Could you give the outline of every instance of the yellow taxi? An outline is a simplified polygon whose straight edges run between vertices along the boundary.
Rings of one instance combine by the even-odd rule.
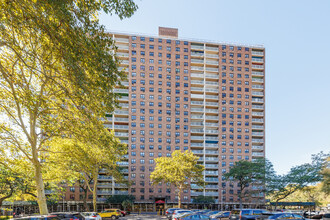
[[[121,216],[121,213],[119,209],[107,209],[105,210],[100,213],[98,213],[102,218],[106,218],[117,219]]]

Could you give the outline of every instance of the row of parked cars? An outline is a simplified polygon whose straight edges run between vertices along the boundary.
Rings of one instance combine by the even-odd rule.
[[[28,220],[102,220],[102,218],[111,219],[117,219],[124,216],[128,214],[126,211],[124,211],[117,209],[107,209],[99,213],[95,212],[62,212],[52,213],[48,215],[31,216],[15,218],[15,219]]]
[[[200,210],[190,210],[174,208],[169,208],[171,209],[166,210],[166,215],[169,220],[186,220],[195,219],[216,220],[221,219],[226,220],[224,219],[233,220],[285,220],[283,219],[303,220],[305,219],[301,213],[294,212],[289,210],[282,212],[271,212],[266,210],[258,209],[235,209],[231,211],[222,211]],[[326,218],[326,215],[322,216]],[[323,218],[325,220],[329,220],[324,218]]]

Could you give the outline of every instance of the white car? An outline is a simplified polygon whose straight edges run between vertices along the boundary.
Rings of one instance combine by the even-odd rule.
[[[188,210],[175,210],[172,216],[172,220],[176,220],[180,217],[185,214],[192,213],[194,213],[192,211]]]
[[[85,219],[86,220],[102,220],[101,216],[97,213],[95,212],[84,212],[80,213]]]

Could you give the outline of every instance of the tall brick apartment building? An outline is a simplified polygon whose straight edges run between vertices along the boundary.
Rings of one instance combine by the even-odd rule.
[[[204,177],[207,186],[203,190],[192,183],[190,190],[184,191],[182,198],[183,203],[190,203],[194,197],[201,195],[213,197],[219,206],[238,204],[237,197],[237,186],[223,180],[223,174],[238,160],[251,160],[265,157],[265,101],[265,49],[261,46],[254,46],[236,45],[204,41],[179,39],[177,29],[159,27],[158,37],[131,34],[111,33],[116,43],[118,56],[122,61],[119,68],[127,72],[128,80],[122,83],[126,88],[118,88],[113,91],[121,94],[120,102],[121,108],[106,117],[105,126],[110,129],[114,129],[116,137],[128,145],[127,161],[121,162],[121,166],[125,167],[125,177],[134,182],[130,188],[115,183],[113,179],[101,172],[99,177],[98,194],[98,201],[103,202],[108,195],[128,194],[134,195],[138,204],[148,204],[145,209],[152,209],[157,200],[162,200],[169,204],[176,203],[175,189],[165,184],[155,186],[151,185],[149,177],[155,166],[154,158],[165,156],[171,157],[171,152],[175,150],[190,150],[200,158],[198,162],[205,166]],[[70,201],[79,200],[79,189],[70,189],[76,192],[68,192],[66,200]],[[262,199],[264,195],[260,193],[254,195],[256,201]],[[246,200],[245,205],[252,202]]]

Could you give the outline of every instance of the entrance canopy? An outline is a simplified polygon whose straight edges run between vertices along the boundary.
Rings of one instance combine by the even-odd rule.
[[[159,204],[164,204],[166,202],[162,200],[159,200],[154,203]]]

